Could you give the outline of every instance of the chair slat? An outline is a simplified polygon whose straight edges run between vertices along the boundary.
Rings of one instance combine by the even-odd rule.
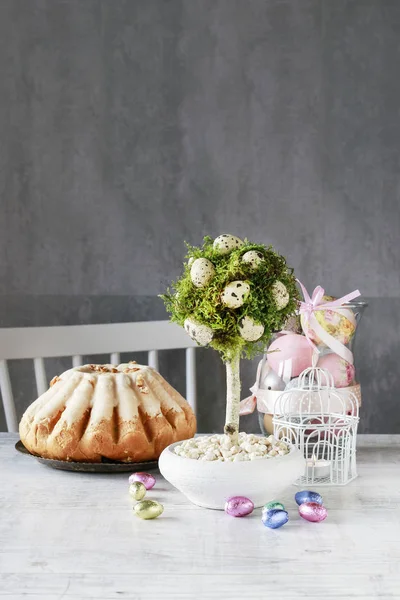
[[[45,371],[44,358],[34,358],[34,367],[36,383],[37,391],[38,396],[46,392],[48,388],[48,384]]]
[[[72,357],[72,363],[73,367],[77,367],[82,366],[83,362],[82,356],[80,355],[75,355],[73,356]]]
[[[196,363],[195,348],[187,348],[186,351],[186,398],[188,402],[192,408],[196,415],[197,398],[196,381]]]
[[[120,363],[120,353],[118,352],[114,352],[110,354],[110,360],[111,364],[115,365],[119,365]]]
[[[7,428],[9,432],[18,432],[18,427],[17,416],[12,391],[7,362],[6,360],[0,360],[0,388],[2,397]]]
[[[151,321],[147,322],[119,323],[91,325],[15,328],[0,328],[0,360],[33,358],[37,356],[50,357],[61,357],[77,355],[93,355],[110,353],[110,349],[116,349],[120,352],[131,353],[144,351],[195,347],[197,343],[189,339],[184,329],[175,323],[171,323],[167,321]]]
[[[158,351],[156,350],[152,350],[148,352],[148,365],[158,371],[159,370]]]

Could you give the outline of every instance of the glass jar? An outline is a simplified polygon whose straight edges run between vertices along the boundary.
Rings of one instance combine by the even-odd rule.
[[[318,354],[306,340],[300,319],[292,321],[291,331],[287,331],[277,334],[272,338],[271,343],[259,364],[257,374],[257,380],[251,391],[257,399],[257,407],[260,427],[263,434],[268,435],[273,434],[273,425],[272,420],[275,401],[284,390],[296,387],[300,373],[306,368],[316,365],[329,371],[333,378],[335,387],[340,388],[342,392],[350,392],[356,395],[360,408],[361,404],[361,387],[354,364],[354,345],[359,324],[367,304],[365,301],[353,301],[338,308],[316,311],[315,315],[320,326],[329,334],[329,345],[321,341],[316,333],[309,328],[308,333],[318,350]]]

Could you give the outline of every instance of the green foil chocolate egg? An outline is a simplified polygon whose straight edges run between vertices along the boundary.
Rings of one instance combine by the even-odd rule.
[[[262,512],[264,512],[270,510],[285,510],[285,508],[283,504],[277,501],[271,501],[264,505]]]
[[[146,489],[143,483],[137,481],[133,482],[129,485],[129,493],[131,497],[135,500],[141,500],[145,497],[146,493]]]
[[[158,502],[150,500],[143,500],[145,501],[138,502],[133,508],[137,516],[142,519],[146,520],[151,519],[155,519],[163,513],[164,509],[163,505]]]

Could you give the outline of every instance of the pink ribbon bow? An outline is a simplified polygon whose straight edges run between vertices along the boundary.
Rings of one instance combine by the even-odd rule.
[[[353,365],[353,356],[350,350],[326,331],[320,324],[314,315],[315,311],[340,309],[343,305],[361,295],[358,289],[338,299],[327,302],[321,302],[326,291],[320,286],[316,287],[311,297],[302,283],[297,279],[303,293],[304,301],[299,301],[299,308],[298,312],[303,316],[303,330],[306,337],[311,346],[319,353],[318,349],[310,337],[310,329],[312,329],[322,342],[342,358]]]

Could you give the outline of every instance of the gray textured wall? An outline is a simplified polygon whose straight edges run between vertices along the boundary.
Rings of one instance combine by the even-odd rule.
[[[400,210],[399,203],[400,3],[391,0],[0,0],[0,190],[1,204],[0,325],[5,326],[81,323],[163,318],[163,308],[156,296],[179,271],[184,250],[183,239],[199,244],[203,235],[231,232],[277,246],[307,286],[322,284],[333,294],[343,294],[359,286],[370,303],[358,337],[358,372],[365,390],[361,427],[364,432],[399,432],[399,252]],[[223,422],[224,371],[213,352],[200,350],[200,430],[217,429]],[[32,366],[25,362],[12,372],[20,410],[33,400]],[[173,353],[163,357],[163,371],[178,387],[182,385],[182,355]],[[242,368],[244,388],[253,383],[255,362]],[[65,362],[48,363],[49,378]],[[246,427],[256,427],[254,418],[247,418]]]

